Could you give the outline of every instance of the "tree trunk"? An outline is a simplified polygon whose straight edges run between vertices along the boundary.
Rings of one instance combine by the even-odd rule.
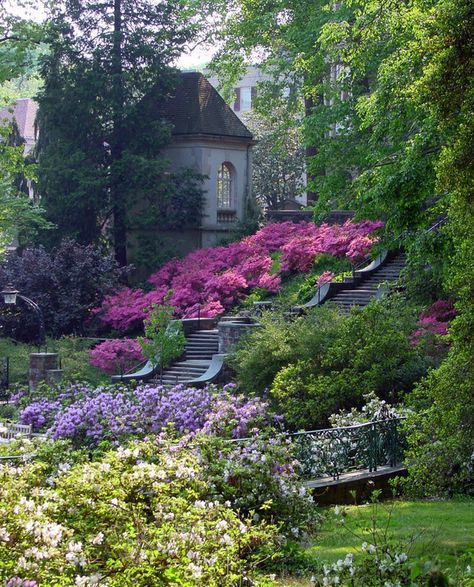
[[[113,108],[112,120],[113,124],[111,147],[111,195],[113,214],[113,240],[115,257],[120,266],[127,265],[127,239],[126,216],[126,205],[122,179],[118,164],[122,158],[124,146],[124,130],[123,126],[124,112],[124,90],[122,48],[122,0],[114,0],[114,28],[112,62]]]
[[[309,170],[308,162],[310,158],[316,155],[317,151],[316,147],[309,145],[305,145],[305,153],[307,173],[307,185],[309,186],[313,181],[315,176]],[[305,113],[306,118],[311,115],[314,103],[312,97],[304,97]],[[319,195],[317,192],[307,189],[307,206],[317,201]]]

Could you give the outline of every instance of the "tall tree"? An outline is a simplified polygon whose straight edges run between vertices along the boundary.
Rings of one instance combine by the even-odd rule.
[[[255,112],[245,113],[244,120],[258,142],[253,149],[252,160],[252,193],[259,205],[270,210],[276,210],[285,199],[293,199],[301,195],[305,188],[305,180],[304,151],[299,130],[299,121],[295,118],[280,116],[281,109],[269,116],[265,117]]]
[[[155,198],[166,198],[173,189],[173,177],[168,177],[166,162],[159,157],[159,150],[169,139],[170,129],[166,121],[142,119],[141,99],[152,91],[157,101],[165,99],[176,81],[176,71],[169,66],[199,29],[190,4],[176,0],[153,2],[146,0],[63,0],[51,12],[51,54],[44,60],[43,73],[46,85],[40,94],[38,155],[40,180],[39,189],[50,220],[59,226],[58,236],[71,235],[83,242],[97,241],[104,237],[107,230],[111,233],[117,261],[123,265],[127,260],[127,240],[128,212],[133,209],[144,190],[153,191]]]
[[[404,82],[413,78],[422,66],[422,56],[412,44],[416,33],[410,23],[411,3],[398,3],[381,0],[310,1],[304,0],[233,0],[231,8],[222,5],[220,30],[215,33],[223,38],[223,48],[216,58],[216,68],[230,79],[239,75],[245,60],[253,60],[274,77],[274,82],[262,84],[260,105],[265,112],[271,111],[283,102],[290,112],[297,106],[304,114],[301,118],[306,149],[309,189],[317,196],[316,211],[321,215],[334,206],[355,208],[361,215],[382,216],[387,222],[389,230],[396,234],[425,225],[430,221],[424,211],[426,201],[435,194],[435,168],[442,140],[429,112],[412,92],[396,92]],[[281,99],[281,88],[295,88],[286,102]]]
[[[47,226],[42,217],[42,210],[34,205],[22,189],[20,178],[32,181],[35,177],[35,168],[25,162],[23,141],[19,135],[12,114],[0,121],[0,253],[4,252],[14,237],[29,238],[38,228]],[[45,31],[42,25],[11,14],[8,4],[0,0],[0,107],[12,105],[8,99],[11,95],[11,89],[3,90],[4,85],[19,77],[32,71],[37,57],[37,48],[44,41]]]

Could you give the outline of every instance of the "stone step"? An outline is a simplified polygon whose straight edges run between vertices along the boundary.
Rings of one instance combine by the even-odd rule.
[[[175,364],[186,368],[186,367],[190,366],[191,367],[203,367],[207,368],[209,364],[209,361],[203,360],[185,360],[187,361],[176,362]]]
[[[207,330],[201,330],[195,331],[187,335],[188,337],[197,336],[211,336],[218,335],[218,330],[216,329],[211,329]]]
[[[218,347],[218,344],[206,344],[198,345],[192,344],[188,344],[185,346],[185,350],[197,350],[206,349],[210,350],[214,349]]]

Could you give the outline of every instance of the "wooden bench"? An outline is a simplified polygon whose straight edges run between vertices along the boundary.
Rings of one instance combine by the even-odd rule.
[[[14,439],[20,437],[24,437],[31,438],[32,434],[32,425],[25,425],[17,423],[8,423],[0,422],[0,440],[9,440]]]

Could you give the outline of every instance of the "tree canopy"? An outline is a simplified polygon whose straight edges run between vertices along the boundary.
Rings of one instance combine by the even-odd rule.
[[[3,252],[16,236],[21,240],[28,238],[39,228],[46,228],[47,224],[43,221],[41,209],[33,205],[21,184],[35,180],[35,167],[25,162],[23,141],[19,135],[12,116],[0,122],[0,252]],[[44,29],[42,25],[11,14],[3,0],[0,4],[0,107],[9,107],[16,95],[12,87],[14,80],[32,73],[34,70],[38,55],[38,50],[44,38]]]
[[[111,236],[117,260],[123,265],[127,260],[127,231],[130,220],[130,212],[145,196],[168,202],[183,179],[179,176],[169,176],[166,163],[159,155],[160,148],[169,140],[170,128],[163,120],[147,120],[141,108],[141,99],[152,90],[156,100],[164,99],[176,83],[176,71],[170,65],[198,30],[192,4],[184,4],[177,0],[155,3],[144,1],[117,0],[102,3],[66,0],[55,5],[50,16],[50,54],[45,58],[42,71],[45,87],[40,93],[38,158],[39,162],[39,190],[50,220],[59,225],[57,236],[70,235],[85,243]],[[201,194],[196,175],[193,183],[187,170],[189,204],[194,210],[199,209]]]

